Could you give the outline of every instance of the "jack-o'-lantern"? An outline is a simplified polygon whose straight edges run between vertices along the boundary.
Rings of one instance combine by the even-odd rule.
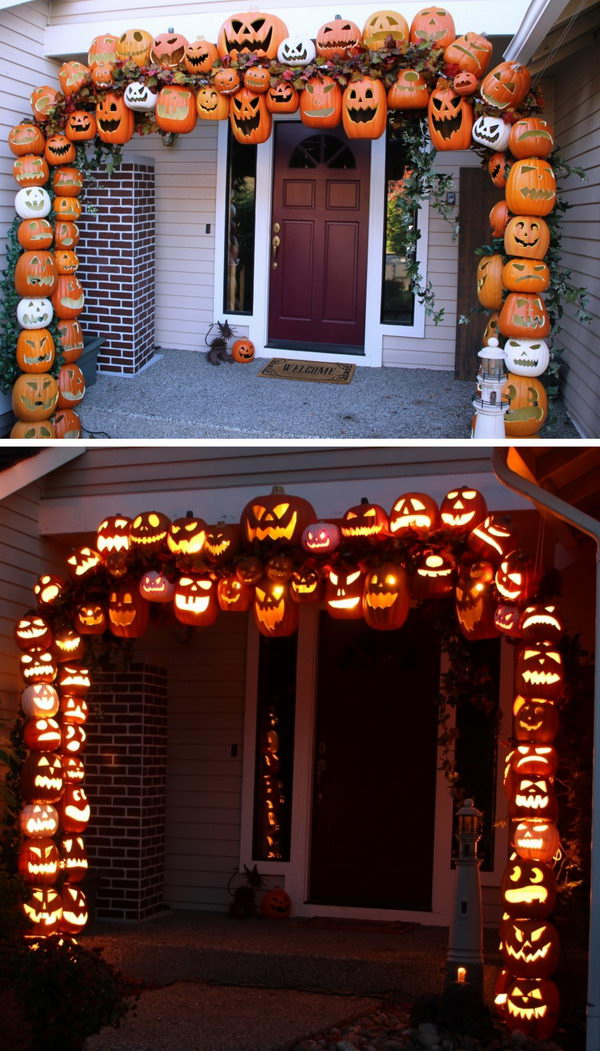
[[[513,546],[513,535],[507,525],[497,516],[489,515],[470,532],[467,543],[469,548],[475,555],[490,561],[496,566]]]
[[[263,916],[269,919],[280,919],[289,917],[291,910],[291,900],[288,894],[280,887],[275,887],[266,891],[261,902],[261,912]]]
[[[493,569],[489,563],[476,563],[470,567],[462,567],[456,586],[456,614],[461,633],[469,640],[476,640],[495,637],[496,633],[494,620],[495,610],[495,603],[491,581],[487,578]]]
[[[554,642],[560,639],[564,632],[564,626],[555,604],[535,604],[524,608],[519,627],[522,637],[528,641],[535,641]]]
[[[54,718],[28,719],[23,730],[23,739],[26,746],[31,752],[53,752],[60,748],[62,735],[59,724]]]
[[[219,31],[217,42],[217,50],[220,58],[230,57],[235,61],[243,54],[248,54],[258,58],[275,59],[280,44],[288,35],[287,27],[281,19],[272,14],[253,11],[231,15],[222,25]]]
[[[209,573],[194,575],[182,575],[176,584],[173,602],[174,615],[181,623],[197,626],[209,626],[215,621],[218,611],[216,581],[215,577]]]
[[[22,248],[30,250],[35,249],[47,249],[52,245],[53,237],[53,227],[47,219],[29,219],[20,223],[17,230],[17,238]]]
[[[99,525],[96,536],[96,549],[104,561],[108,555],[115,553],[123,553],[129,551],[131,546],[130,535],[132,520],[124,515],[107,516]]]
[[[336,15],[334,19],[323,24],[317,32],[315,40],[317,54],[326,59],[349,57],[358,53],[362,43],[362,37],[361,32],[357,25],[348,19],[343,19],[340,15]]]
[[[528,157],[548,158],[554,149],[554,139],[552,127],[544,120],[539,117],[530,116],[517,121],[512,125],[511,130],[509,144],[511,152],[516,159],[524,159]]]
[[[498,254],[481,256],[477,269],[477,294],[480,304],[488,309],[499,310],[503,301],[503,286],[502,282],[503,264],[503,256]]]
[[[316,519],[314,508],[306,499],[286,494],[282,486],[274,486],[270,494],[253,498],[243,509],[240,522],[244,539],[249,544],[256,542],[263,544],[270,541],[292,545],[299,544],[304,529]]]
[[[528,979],[516,977],[508,972],[501,990],[497,992],[495,1003],[508,1027],[537,1040],[545,1040],[552,1035],[557,1024],[559,1007],[559,994],[555,983],[549,979]]]
[[[203,551],[203,555],[210,564],[221,564],[229,560],[239,550],[240,542],[240,527],[236,524],[230,524],[219,522],[215,525],[206,526],[206,536]]]
[[[482,115],[475,122],[473,126],[472,135],[473,141],[478,144],[499,152],[506,150],[509,141],[511,125],[503,121],[502,116],[500,115],[493,117],[486,115]]]
[[[50,574],[44,574],[37,579],[33,589],[34,594],[41,610],[51,608],[62,595],[64,591],[65,583],[64,579]]]
[[[114,85],[113,75],[115,68],[112,63],[98,63],[92,68],[91,77],[94,87],[98,89],[108,89]],[[96,134],[97,132],[97,124],[96,126]]]
[[[70,723],[81,725],[87,721],[89,712],[87,703],[84,697],[70,694],[65,694],[61,699],[61,713],[63,725]]]
[[[532,978],[541,979],[548,978],[556,970],[559,960],[559,937],[555,927],[548,921],[538,918],[527,919],[515,918],[505,918],[501,926],[501,935],[502,951],[505,962],[511,973],[521,978]]]
[[[246,88],[241,88],[231,99],[229,115],[231,130],[237,141],[243,144],[255,144],[265,142],[271,134],[272,120],[272,115],[267,108],[265,99],[263,95],[252,92]]]
[[[49,178],[49,167],[47,162],[44,157],[37,155],[28,155],[26,154],[16,159],[13,165],[13,176],[20,187],[44,186]]]
[[[433,49],[445,49],[455,40],[456,36],[454,21],[450,13],[441,7],[432,6],[421,10],[414,17],[411,24],[409,38],[411,43],[420,44],[428,42]]]
[[[252,606],[254,619],[259,632],[266,637],[278,637],[289,636],[295,632],[298,626],[299,606],[291,598],[289,585],[281,581],[274,581],[264,577],[255,585],[254,594],[254,600]]]
[[[510,168],[508,156],[505,152],[499,151],[492,154],[488,162],[488,172],[494,185],[500,188],[505,188]]]
[[[42,154],[45,146],[45,137],[42,131],[36,124],[30,123],[20,123],[11,129],[8,136],[8,144],[11,151],[15,156],[19,157],[28,154]]]
[[[388,90],[387,99],[389,109],[420,109],[426,107],[429,99],[429,89],[426,81],[421,72],[409,69],[399,70],[395,81]]]
[[[83,635],[101,634],[105,631],[107,624],[106,614],[104,608],[98,602],[87,602],[77,608],[75,616],[75,627],[78,632]]]
[[[109,143],[124,144],[131,139],[134,129],[134,114],[125,104],[123,97],[108,91],[97,104],[96,110],[97,135],[103,141]]]
[[[54,232],[54,241],[56,249],[65,248],[75,248],[78,243],[80,235],[77,225],[73,222],[65,221],[61,220],[56,222]]]
[[[55,196],[53,203],[53,210],[57,219],[70,222],[77,221],[80,217],[82,210],[82,206],[80,202],[77,198],[69,196]]]
[[[272,113],[292,113],[298,111],[300,100],[299,92],[290,84],[283,80],[278,84],[268,89],[266,97],[267,109]],[[246,347],[252,348],[250,354],[236,353],[236,343],[232,349],[232,356],[235,361],[242,362],[250,360],[254,357],[255,350],[254,345],[248,340],[237,340],[237,344],[241,343]]]
[[[417,556],[415,560],[415,571],[411,583],[411,591],[417,598],[439,598],[451,593],[453,588],[456,567],[454,558],[446,551],[425,547]]]
[[[158,35],[153,42],[150,53],[150,62],[164,69],[175,69],[183,63],[185,52],[190,42],[182,35],[169,28],[167,32]]]
[[[362,35],[364,46],[370,51],[376,51],[385,47],[388,38],[393,39],[393,46],[397,46],[409,38],[409,27],[405,18],[396,11],[382,10],[374,13],[368,17],[364,25]]]
[[[52,297],[52,301],[56,315],[59,319],[70,319],[78,317],[84,307],[85,299],[82,287],[75,274],[66,274],[57,277],[55,290]],[[68,200],[75,200],[73,197]]]
[[[359,567],[340,564],[334,568],[330,568],[326,575],[324,600],[328,614],[337,619],[360,619],[362,615],[362,602],[364,586],[364,574]]]
[[[129,109],[135,112],[152,112],[156,107],[158,94],[141,81],[132,81],[126,86],[123,98],[126,105]]]
[[[161,512],[150,511],[138,514],[131,524],[129,537],[132,550],[136,550],[145,555],[156,553],[165,547],[171,523],[168,517]]]
[[[300,97],[300,119],[305,125],[318,128],[334,128],[340,123],[342,112],[342,94],[339,84],[333,78],[326,76],[315,76],[306,81]]]
[[[64,786],[61,757],[55,753],[31,753],[25,760],[21,768],[20,779],[20,789],[24,800],[29,803],[55,803],[60,799],[63,792]]]
[[[526,96],[529,90],[531,82],[531,77],[527,68],[516,62],[506,61],[501,63],[488,73],[482,82],[480,90],[482,98],[488,105],[500,110],[517,107]]]
[[[412,536],[425,537],[439,526],[439,510],[434,500],[426,494],[418,492],[402,494],[394,503],[389,516],[389,523],[390,533],[395,537]]]
[[[489,216],[491,231],[493,237],[503,237],[509,218],[509,212],[505,201],[503,200],[496,203],[490,211]]]
[[[58,630],[55,634],[52,648],[57,661],[61,663],[67,660],[78,660],[82,658],[84,651],[84,640],[74,628],[66,627]]]
[[[344,131],[348,138],[363,139],[375,139],[380,137],[385,130],[387,115],[387,97],[385,87],[382,80],[366,76],[356,80],[351,81],[344,90],[342,98],[342,119]]]
[[[456,67],[460,70],[473,74],[479,78],[483,76],[487,69],[492,55],[493,45],[485,36],[474,32],[468,32],[457,38],[447,46],[444,52],[444,61],[447,66]]]
[[[36,120],[41,123],[45,123],[50,117],[52,112],[58,103],[59,95],[57,90],[47,85],[43,85],[33,90],[30,96],[30,102],[33,114]]]
[[[59,869],[59,856],[57,846],[51,838],[38,838],[33,840],[28,839],[24,841],[19,851],[18,864],[18,871],[25,882],[40,886],[52,885],[57,880]]]
[[[76,883],[84,879],[88,871],[88,861],[83,838],[76,835],[68,835],[61,838],[59,843],[60,855],[60,868],[66,880],[72,883]]]
[[[59,697],[55,688],[50,684],[32,684],[24,689],[21,696],[21,706],[26,716],[34,718],[53,717],[59,711]]]
[[[556,179],[551,165],[543,158],[529,157],[515,162],[511,168],[506,185],[506,200],[510,211],[516,214],[524,212],[531,216],[546,216],[552,211],[556,203]]]
[[[216,89],[210,86],[199,87],[196,97],[196,107],[198,115],[201,119],[208,120],[225,120],[229,115],[229,99],[225,96],[216,91]]]
[[[75,550],[67,559],[67,563],[70,573],[75,579],[79,579],[90,574],[97,569],[101,564],[101,559],[99,553],[88,546],[84,546]]]
[[[22,654],[20,658],[20,668],[22,677],[26,685],[38,683],[51,683],[55,680],[57,673],[57,666],[50,650],[42,647],[32,647]]]
[[[149,64],[150,53],[153,43],[153,38],[151,34],[145,30],[135,29],[130,29],[120,36],[115,46],[115,51],[117,60],[125,62],[133,62],[141,68]]]
[[[277,61],[283,65],[303,67],[313,62],[316,57],[316,49],[313,40],[309,37],[286,37],[280,44],[277,51]]]
[[[82,109],[73,111],[68,117],[65,128],[65,134],[68,139],[74,142],[81,141],[87,141],[95,138],[96,132],[96,123],[95,116],[87,111]]]
[[[77,94],[84,86],[90,82],[90,70],[87,66],[80,62],[71,60],[62,64],[58,71],[58,78],[61,88],[62,93],[66,96],[71,96]]]
[[[543,863],[521,858],[513,854],[504,872],[501,883],[501,898],[504,911],[510,916],[534,918],[543,918],[552,912],[556,899],[556,880],[553,870]]]
[[[268,559],[265,565],[265,574],[268,579],[287,582],[291,578],[293,567],[293,560],[284,554],[277,554]]]
[[[562,695],[564,684],[564,677],[562,657],[560,652],[550,643],[542,643],[527,643],[519,648],[516,658],[515,683],[518,693],[525,697],[542,697],[549,700],[558,700]]]
[[[502,603],[497,606],[494,617],[494,623],[499,634],[503,634],[512,637],[517,637],[520,635],[519,626],[521,611],[519,607],[512,603]]]
[[[75,159],[75,148],[71,140],[61,134],[57,134],[49,137],[46,141],[44,152],[44,157],[48,164],[52,166],[66,164],[71,164]]]
[[[162,572],[155,570],[148,570],[142,577],[139,584],[139,590],[142,597],[150,602],[165,603],[170,602],[173,597],[175,589],[175,584]]]
[[[530,698],[524,698],[518,695],[513,705],[514,727],[514,735],[518,741],[524,741],[551,744],[558,732],[559,718],[556,706],[544,699]]]
[[[23,912],[28,923],[30,932],[38,937],[45,937],[51,935],[58,929],[62,914],[62,901],[60,893],[54,888],[49,886],[33,887],[29,897],[23,903]]]
[[[255,350],[254,344],[249,340],[245,338],[234,341],[232,348],[232,357],[235,362],[242,363],[250,361],[254,358]],[[270,99],[273,92],[271,90],[267,96],[267,104],[272,112],[283,111],[279,109],[274,109],[269,104]],[[280,87],[286,89],[291,86],[283,83],[276,89],[272,89],[278,92]],[[294,110],[285,110],[285,112],[291,112]],[[294,108],[297,109],[297,102]]]
[[[270,85],[270,74],[268,68],[261,66],[251,66],[243,73],[243,83],[246,88],[256,93],[265,93],[268,89]]]
[[[510,403],[510,409],[505,415],[505,428],[507,436],[526,436],[534,434],[543,426],[547,417],[548,407],[548,398],[544,387],[540,380],[534,377],[524,377],[509,373],[508,380],[503,392],[507,395]]]
[[[82,759],[77,756],[63,756],[63,776],[65,784],[82,784],[85,779],[85,768]]]
[[[155,112],[156,123],[161,130],[172,133],[189,133],[194,129],[197,119],[196,101],[194,92],[189,88],[173,85],[163,87],[159,92],[156,103]]]
[[[55,194],[63,196],[78,196],[81,192],[83,188],[83,173],[78,169],[72,166],[56,167],[53,174],[53,187]]]
[[[49,296],[53,291],[57,281],[57,274],[56,263],[52,252],[35,250],[23,252],[17,261],[14,273],[14,282],[17,293],[22,296]]]
[[[66,249],[62,249],[54,253],[58,274],[70,274],[75,272],[79,265],[79,260],[75,252]],[[64,343],[63,345],[63,354],[64,352]]]
[[[434,147],[438,150],[462,150],[470,148],[473,125],[473,109],[466,97],[457,95],[449,83],[445,78],[440,78],[430,96],[428,103],[428,121],[431,140]]]
[[[519,857],[543,862],[550,861],[556,854],[560,847],[560,838],[558,830],[554,823],[541,818],[523,819],[518,823],[514,831],[513,838],[514,847]]]
[[[466,71],[462,71],[453,78],[452,84],[454,92],[458,95],[472,96],[478,91],[479,82],[475,74]]]
[[[34,647],[43,647],[47,648],[51,645],[53,636],[52,631],[46,619],[36,613],[32,612],[20,618],[16,625],[15,632],[15,640],[20,649],[24,650],[28,650]]]
[[[313,554],[323,554],[330,553],[336,550],[340,543],[341,537],[340,530],[336,523],[320,521],[311,524],[304,529],[302,536],[302,547],[307,551]]]
[[[324,586],[324,582],[318,573],[309,562],[292,573],[290,584],[290,591],[292,599],[300,604],[319,604],[323,596]]]
[[[84,831],[89,823],[91,812],[87,796],[83,787],[70,784],[64,786],[64,792],[58,808],[62,830],[67,833],[74,833],[78,834]]]
[[[507,554],[500,564],[496,572],[495,579],[496,587],[502,598],[510,602],[525,602],[533,595],[539,586],[540,572],[534,561],[529,554],[520,550],[515,550]]]
[[[70,662],[66,663],[62,663],[58,672],[58,684],[62,691],[78,695],[85,695],[89,689],[91,684],[90,674],[88,667],[77,662]]]
[[[239,580],[243,583],[252,585],[258,582],[263,574],[263,566],[261,560],[253,556],[240,559],[236,566],[235,573]]]
[[[528,293],[547,290],[550,279],[550,272],[546,263],[525,258],[512,258],[505,264],[502,273],[502,281],[506,289],[513,292],[520,291]]]
[[[85,394],[85,379],[82,371],[76,363],[62,364],[59,372],[58,381],[59,391],[58,408],[71,408],[78,405],[82,401]]]
[[[175,520],[168,526],[167,541],[167,546],[170,552],[178,558],[184,557],[193,558],[198,557],[203,551],[206,538],[206,522],[189,512],[186,516]]]
[[[118,37],[112,34],[107,33],[94,37],[88,51],[88,65],[91,67],[99,63],[113,63],[117,62],[116,46],[118,42]]]
[[[50,213],[51,207],[51,201],[48,193],[43,187],[35,186],[21,188],[15,196],[15,210],[18,216],[23,219],[36,218],[44,218]]]
[[[363,498],[360,504],[352,507],[345,512],[340,527],[341,535],[344,539],[377,540],[384,538],[389,534],[389,524],[388,517],[383,508],[376,504],[371,504],[367,498]]]
[[[62,889],[62,913],[59,924],[59,929],[63,932],[71,934],[78,934],[85,926],[89,919],[86,896],[78,887],[66,883]]]
[[[526,775],[519,778],[512,778],[512,790],[509,802],[509,817],[520,820],[534,818],[542,818],[555,822],[558,816],[558,805],[551,779],[534,775]]]
[[[112,634],[124,638],[137,638],[144,634],[148,626],[150,608],[149,604],[139,593],[138,587],[131,582],[122,584],[110,592],[108,607],[108,627]]]
[[[544,373],[549,363],[549,349],[547,344],[544,340],[538,339],[511,338],[506,340],[504,348],[504,359],[508,372],[520,376],[531,376],[536,377]]]
[[[487,507],[484,497],[479,491],[467,486],[459,486],[449,491],[444,497],[440,506],[440,516],[443,529],[452,534],[461,535],[472,530],[487,514]]]
[[[217,599],[219,608],[225,612],[247,611],[252,603],[253,593],[251,586],[240,581],[234,572],[224,574],[219,580],[217,587]]]
[[[507,764],[512,772],[519,777],[525,774],[551,778],[555,776],[558,766],[558,754],[555,747],[534,742],[526,744],[518,744],[507,758]]]
[[[63,721],[63,733],[62,750],[64,755],[79,755],[84,749],[86,742],[86,733],[82,725]]]
[[[206,74],[210,72],[214,64],[218,59],[218,54],[216,45],[203,39],[199,39],[187,45],[183,58],[183,64],[188,73],[195,74]]]
[[[409,612],[410,600],[407,574],[403,568],[393,563],[383,563],[381,566],[368,572],[365,578],[362,605],[363,616],[368,626],[377,630],[395,630],[400,628],[406,620]]]
[[[58,813],[54,807],[47,803],[35,803],[25,805],[20,812],[19,825],[21,832],[28,837],[36,839],[51,837],[57,833],[59,821]]]

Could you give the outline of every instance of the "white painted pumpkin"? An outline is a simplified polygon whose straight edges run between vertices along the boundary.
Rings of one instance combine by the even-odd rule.
[[[138,81],[133,81],[128,84],[124,93],[124,101],[126,106],[133,111],[151,111],[156,107],[157,95],[152,90],[143,83]]]
[[[316,50],[314,42],[310,38],[292,37],[286,37],[279,46],[277,54],[278,61],[284,65],[297,66],[306,66],[315,60],[316,56]]]
[[[15,197],[15,209],[18,215],[23,219],[34,218],[42,218],[48,216],[51,210],[51,200],[47,191],[40,187],[33,186],[23,188],[18,191]]]
[[[473,127],[472,136],[474,142],[487,147],[496,151],[501,151],[505,150],[508,144],[511,130],[511,125],[502,120],[501,116],[495,117],[485,115],[479,117],[475,122]]]
[[[541,375],[546,369],[549,363],[549,349],[547,343],[540,339],[518,338],[508,338],[503,349],[507,370],[517,375],[535,377]]]
[[[45,298],[22,298],[17,305],[16,313],[18,322],[21,327],[28,330],[44,328],[49,324],[53,316],[53,307],[49,299]]]

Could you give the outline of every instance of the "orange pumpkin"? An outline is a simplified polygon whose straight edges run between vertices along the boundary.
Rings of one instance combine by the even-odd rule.
[[[18,157],[27,154],[42,154],[45,146],[45,138],[43,133],[39,127],[32,123],[21,123],[12,128],[8,137],[8,145],[12,152]]]
[[[115,50],[117,60],[125,62],[132,62],[141,68],[149,64],[150,53],[153,43],[153,38],[151,34],[146,31],[138,29],[131,29],[122,34],[117,41]]]
[[[56,438],[61,440],[68,439],[76,439],[80,437],[81,431],[81,424],[79,418],[75,412],[69,409],[62,409],[58,410],[52,418]]]
[[[546,160],[534,157],[524,159],[519,160],[511,167],[506,186],[506,199],[510,211],[516,214],[524,212],[530,215],[541,216],[548,215],[556,205],[556,181],[552,167]]]
[[[83,334],[80,323],[74,319],[69,320],[60,320],[57,327],[62,348],[63,356],[64,361],[68,363],[76,360],[82,355],[84,347],[84,341]]]
[[[57,278],[56,263],[52,251],[24,251],[17,261],[14,274],[14,280],[15,288],[20,296],[35,297],[49,297],[54,289]]]
[[[58,275],[55,290],[52,297],[52,302],[57,319],[69,319],[76,318],[84,308],[84,295],[83,290],[77,278],[73,273],[66,275]]]
[[[110,63],[98,63],[92,68],[91,75],[92,82],[96,88],[103,89],[111,87],[113,84],[114,65]]]
[[[55,248],[74,248],[78,243],[80,235],[77,225],[73,222],[65,220],[61,220],[56,222],[54,230],[54,238]]]
[[[13,176],[19,185],[19,187],[44,186],[49,178],[49,167],[44,157],[34,154],[26,154],[19,157],[14,161],[13,168]]]
[[[83,188],[83,174],[79,169],[72,167],[57,167],[53,174],[53,189],[56,194],[62,196],[78,196],[81,192]]]
[[[183,62],[185,69],[192,74],[205,74],[210,72],[214,64],[218,59],[218,54],[216,45],[200,38],[188,45],[185,51]]]
[[[54,233],[52,226],[48,220],[44,218],[42,219],[28,219],[21,222],[18,227],[17,232],[17,238],[22,248],[29,249],[48,249],[52,244]]]
[[[96,110],[97,132],[99,138],[103,141],[109,143],[123,144],[131,139],[134,129],[134,114],[125,104],[123,97],[108,91],[101,101],[97,103]]]
[[[502,272],[502,280],[504,287],[510,291],[531,293],[547,290],[550,279],[550,272],[546,263],[525,258],[513,258],[506,263]]]
[[[482,338],[483,345],[488,345],[490,338],[498,339],[499,335],[498,326],[498,312],[493,312],[489,317]]]
[[[381,80],[365,76],[358,80],[352,81],[344,90],[342,100],[342,119],[344,131],[349,138],[372,139],[378,138],[385,132],[387,113],[387,97],[385,87]]]
[[[368,17],[363,28],[362,37],[364,45],[369,51],[376,51],[385,47],[386,40],[391,37],[395,47],[409,39],[409,27],[405,18],[396,11],[382,10],[376,12]]]
[[[453,78],[453,88],[456,94],[468,96],[475,94],[478,89],[479,83],[476,75],[467,71],[462,71]]]
[[[462,36],[457,38],[447,46],[444,52],[444,60],[447,65],[457,67],[461,71],[473,74],[479,78],[485,73],[492,55],[493,45],[485,36],[474,32],[468,32]]]
[[[498,109],[514,108],[527,96],[530,87],[531,79],[528,69],[517,62],[505,61],[496,66],[484,79],[481,85],[481,96],[487,104]]]
[[[261,908],[262,915],[268,918],[280,919],[289,917],[291,910],[291,900],[288,894],[280,887],[275,887],[266,891],[262,899]]]
[[[270,13],[252,11],[231,15],[222,25],[219,31],[217,42],[217,49],[220,59],[229,56],[235,61],[243,54],[269,59],[275,59],[279,45],[289,35],[287,27],[281,19]]]
[[[493,183],[500,188],[505,188],[510,168],[508,160],[507,154],[503,152],[495,152],[490,158],[488,162],[488,171]]]
[[[547,223],[541,218],[524,215],[515,215],[508,222],[504,236],[504,243],[505,251],[510,255],[516,255],[531,259],[542,259],[546,254],[550,241],[550,232]]]
[[[395,83],[389,88],[387,98],[389,109],[417,109],[426,107],[429,99],[429,89],[421,72],[409,69],[403,69],[398,72]]]
[[[302,123],[311,127],[324,128],[334,128],[340,123],[342,111],[342,93],[337,81],[328,76],[320,77],[310,77],[306,83],[300,97],[300,115]]]
[[[50,371],[55,359],[55,346],[53,338],[48,329],[37,329],[35,330],[23,330],[19,333],[16,350],[16,359],[19,369],[26,373],[41,373]]]
[[[46,419],[39,421],[17,421],[12,428],[9,435],[10,439],[52,439],[56,437],[55,429],[51,421]]]
[[[230,105],[228,97],[223,95],[216,91],[214,87],[206,86],[200,88],[197,93],[196,100],[196,108],[198,116],[202,119],[207,120],[225,120],[229,115],[229,111]]]
[[[506,201],[503,200],[496,203],[490,211],[489,216],[491,231],[493,237],[503,237],[510,215]]]
[[[551,327],[547,311],[543,302],[539,295],[516,292],[511,292],[506,298],[499,316],[499,328],[502,334],[509,337],[520,337],[531,338],[544,337],[548,335]]]
[[[234,361],[241,363],[250,361],[254,358],[255,350],[254,344],[248,339],[244,338],[235,341],[232,348],[232,357]]]
[[[479,301],[486,309],[497,310],[501,307],[503,298],[502,270],[503,266],[503,256],[496,254],[482,256],[479,261],[477,271],[477,294]]]
[[[65,130],[66,137],[73,141],[87,141],[94,138],[96,134],[96,121],[94,115],[85,110],[80,109],[72,112],[67,119]]]
[[[321,26],[317,33],[315,41],[317,54],[327,59],[338,57],[343,58],[357,54],[360,50],[362,39],[361,31],[355,23],[347,19],[342,19],[341,15],[336,15],[334,19]]]
[[[249,67],[244,73],[243,82],[245,87],[257,93],[263,93],[267,91],[270,85],[270,74],[267,68],[260,66]]]
[[[61,134],[57,134],[49,137],[46,141],[44,153],[45,158],[49,165],[53,166],[72,163],[75,159],[75,148],[72,142],[65,136]]]
[[[50,110],[57,105],[59,94],[55,89],[47,85],[42,85],[34,90],[30,97],[30,102],[34,116],[42,124],[50,118]]]
[[[58,275],[75,273],[79,264],[79,260],[75,252],[67,249],[62,249],[54,253]]]
[[[173,85],[164,87],[159,92],[156,105],[155,114],[156,123],[163,131],[175,133],[190,133],[194,128],[197,121],[196,100],[192,89]]]
[[[95,37],[92,41],[88,51],[88,65],[92,68],[99,63],[115,63],[117,59],[116,50],[116,46],[118,42],[118,37],[107,33]]]
[[[79,404],[82,400],[85,394],[85,380],[82,372],[78,365],[73,363],[61,365],[58,378],[59,395],[57,406],[60,409],[66,408],[71,409]]]
[[[265,142],[270,136],[272,124],[272,116],[267,107],[264,95],[256,94],[242,87],[231,99],[229,119],[232,132],[237,141],[243,144],[252,144]]]
[[[458,96],[445,78],[439,78],[436,88],[432,91],[428,104],[428,121],[431,140],[434,147],[439,150],[461,150],[470,148],[473,123],[473,109],[465,97]]]
[[[82,206],[80,202],[76,197],[68,196],[55,196],[53,203],[53,208],[56,218],[68,222],[76,221],[80,217],[82,210]]]
[[[266,97],[266,102],[268,110],[272,113],[289,113],[298,111],[300,99],[298,91],[288,82],[283,80],[278,84],[269,88]]]
[[[538,117],[528,117],[518,120],[511,128],[509,143],[509,147],[513,155],[518,159],[533,157],[547,158],[554,150],[554,140],[552,128],[546,121]]]
[[[159,34],[153,41],[150,56],[150,62],[164,69],[175,69],[183,64],[184,56],[189,43],[186,37],[169,28],[166,33]]]
[[[529,376],[520,376],[508,372],[507,383],[502,393],[507,395],[510,403],[510,409],[505,415],[505,429],[508,437],[527,437],[537,433],[546,421],[548,409],[548,401],[546,392],[542,383],[539,379]]]
[[[71,96],[76,94],[91,80],[90,73],[90,69],[85,65],[77,61],[69,61],[62,64],[58,72],[58,79],[61,86],[62,93],[66,96]]]
[[[59,395],[57,382],[48,372],[39,374],[24,373],[17,378],[12,390],[12,408],[17,419],[27,421],[38,421],[50,418],[56,407]]]
[[[450,13],[441,7],[432,6],[421,10],[414,17],[411,24],[409,38],[411,43],[421,44],[429,43],[432,48],[445,49],[455,40],[456,35],[454,21]]]
[[[240,76],[237,70],[233,68],[222,68],[217,71],[214,76],[212,81],[213,85],[219,93],[226,95],[232,95],[240,88],[241,82]]]

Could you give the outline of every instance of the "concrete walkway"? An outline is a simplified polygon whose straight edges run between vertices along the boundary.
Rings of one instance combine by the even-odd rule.
[[[258,374],[266,359],[245,364],[208,365],[205,354],[171,350],[163,352],[135,378],[98,375],[96,383],[89,388],[81,409],[83,427],[97,437],[125,438],[265,439],[308,438],[335,439],[468,438],[474,382],[453,380],[451,373],[419,369],[358,368],[348,386],[259,378]],[[551,425],[546,427],[540,437],[577,438],[577,432],[560,406]]]

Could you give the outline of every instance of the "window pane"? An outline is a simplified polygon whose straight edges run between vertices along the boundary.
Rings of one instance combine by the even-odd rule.
[[[227,193],[227,221],[225,250],[224,309],[226,313],[251,314],[253,309],[254,233],[255,223],[256,146],[239,144],[229,132],[228,150]]]
[[[406,164],[406,152],[403,148],[401,141],[396,141],[388,134],[386,145],[386,202],[384,224],[384,259],[381,322],[387,324],[410,325],[414,324],[414,295],[411,288],[408,272],[408,265],[414,257],[414,245],[406,245],[405,233],[398,218],[397,203],[402,191],[402,181],[408,170]]]

